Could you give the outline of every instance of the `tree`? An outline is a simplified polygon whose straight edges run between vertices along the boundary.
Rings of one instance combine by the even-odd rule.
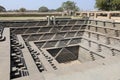
[[[20,8],[19,11],[21,12],[25,12],[26,10],[26,8]]]
[[[62,7],[60,7],[57,9],[55,9],[59,12],[63,12],[64,11],[66,15],[70,15],[68,16],[74,15],[75,12],[80,10],[79,9],[79,8],[74,1],[65,1],[67,2],[63,2],[61,6]]]
[[[112,6],[112,10],[120,10],[120,0],[114,0],[111,2]]]
[[[56,9],[56,11],[61,12],[63,12],[63,8],[61,7],[60,7]]]
[[[5,12],[7,10],[2,6],[0,6],[0,12]]]
[[[111,11],[116,10],[120,10],[120,1],[118,0],[96,0],[96,4],[95,7],[99,9],[98,10]]]
[[[48,12],[49,10],[47,7],[43,6],[41,7],[40,7],[38,11],[41,12]]]
[[[71,11],[69,10],[74,11],[79,11],[79,7],[75,5],[77,4],[73,1],[65,1],[67,2],[63,2],[62,6],[60,7],[63,8],[64,11]]]
[[[108,5],[107,0],[96,0],[96,8],[100,9],[98,10],[102,10],[106,11],[107,10],[108,12],[109,8],[108,10],[109,5],[108,7],[107,3]]]

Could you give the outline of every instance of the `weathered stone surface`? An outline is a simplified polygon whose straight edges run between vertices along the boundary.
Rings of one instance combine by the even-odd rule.
[[[47,20],[41,21],[8,21],[10,22],[5,21],[1,22],[1,23],[6,25],[2,34],[1,35],[6,37],[7,38],[2,41],[0,41],[0,80],[53,80],[119,80],[120,78],[120,72],[119,68],[120,64],[120,33],[119,25],[120,23],[116,22],[88,19],[90,20],[80,19],[60,19],[56,19],[52,22],[49,18],[48,22]]]

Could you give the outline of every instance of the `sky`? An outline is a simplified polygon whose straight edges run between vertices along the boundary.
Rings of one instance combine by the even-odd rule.
[[[38,8],[42,7],[40,6],[45,6],[49,8],[50,9],[55,9],[59,7],[60,7],[63,2],[68,1],[68,0],[0,0],[0,5],[3,6],[8,10],[15,10],[20,8],[24,8],[23,7],[29,10],[38,10]],[[92,10],[96,10],[94,9],[95,1],[96,0],[69,0],[70,1],[74,1],[76,4],[80,9],[81,10],[87,11],[90,10],[88,11]]]

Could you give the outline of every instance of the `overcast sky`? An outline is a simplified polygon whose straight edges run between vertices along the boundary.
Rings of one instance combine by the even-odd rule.
[[[60,7],[63,2],[68,1],[66,0],[0,0],[0,5],[4,6],[7,10],[11,10],[18,9],[22,7],[23,7],[30,10],[38,10],[39,7],[44,6],[48,7],[50,9],[55,9],[59,7]],[[94,9],[95,1],[96,0],[69,0],[72,1],[76,2],[77,6],[79,6],[81,10],[96,10]]]

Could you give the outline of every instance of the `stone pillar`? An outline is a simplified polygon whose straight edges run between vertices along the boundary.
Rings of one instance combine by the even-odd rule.
[[[81,13],[82,18],[84,15],[84,13]]]
[[[107,13],[107,18],[110,19],[111,19],[111,13]]]
[[[66,15],[64,14],[66,13],[62,12],[62,16]]]
[[[47,25],[49,26],[51,22],[50,18],[51,17],[47,16],[47,21],[48,21]]]
[[[94,18],[97,18],[97,13],[94,13]]]
[[[88,11],[87,16],[88,17],[90,17],[90,13]]]
[[[82,16],[82,13],[80,11],[80,16]]]
[[[56,25],[56,21],[55,16],[52,16],[52,20],[54,25]]]

